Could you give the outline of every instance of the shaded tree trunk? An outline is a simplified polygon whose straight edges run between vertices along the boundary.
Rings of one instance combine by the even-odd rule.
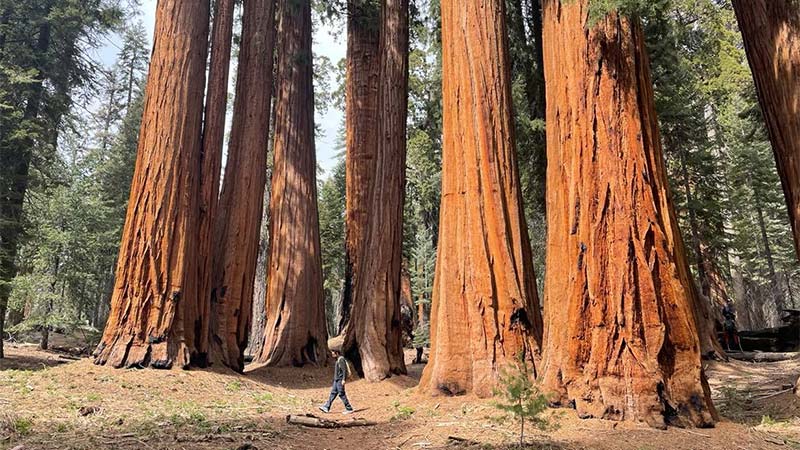
[[[409,43],[408,0],[383,0],[381,8],[380,51],[378,109],[378,139],[374,168],[374,181],[367,209],[371,214],[366,225],[362,243],[369,251],[369,255],[362,255],[358,267],[350,321],[347,325],[343,350],[358,371],[371,381],[379,381],[393,374],[406,373],[402,341],[402,323],[400,306],[402,259],[403,213],[405,194],[406,134],[408,103],[408,49]]]
[[[509,57],[503,0],[477,0],[473,2],[445,0],[442,5],[444,135],[441,216],[431,314],[431,354],[420,384],[424,391],[452,395],[470,391],[483,397],[491,395],[501,368],[513,362],[521,352],[532,361],[537,359],[541,344],[542,324],[536,290],[531,249],[523,211],[515,149]]]
[[[268,279],[266,302],[267,322],[264,343],[254,360],[271,366],[296,366],[325,363],[327,358],[327,333],[323,287],[316,177],[316,162],[314,138],[314,108],[311,0],[281,1],[277,54],[278,64],[275,112],[274,162],[271,188]]]
[[[215,0],[213,26],[211,40],[211,57],[205,109],[205,120],[203,134],[200,192],[199,233],[199,250],[198,279],[200,290],[198,309],[202,312],[200,329],[210,330],[209,323],[216,323],[216,316],[211,318],[212,280],[216,218],[219,196],[219,188],[226,115],[233,22],[234,0]],[[209,332],[203,339],[203,347],[208,348]]]
[[[378,94],[380,62],[379,39],[379,11],[374,0],[347,0],[348,30],[346,88],[346,186],[345,239],[345,275],[339,328],[341,333],[349,322],[361,256],[366,243],[366,228],[370,215],[369,206],[371,201],[378,141],[377,126]]]
[[[800,257],[800,6],[793,0],[734,0],[733,4],[750,66],[752,70],[761,107],[774,153],[789,212],[796,252]]]
[[[198,300],[197,263],[199,172],[201,161],[201,127],[207,53],[209,8],[208,1],[159,1],[156,12],[155,42],[145,96],[144,112],[130,199],[119,253],[111,312],[101,341],[95,353],[95,363],[122,367],[150,366],[156,368],[188,367],[192,359],[207,352],[202,346],[207,332],[200,327],[203,322]]]
[[[244,351],[248,344],[248,335],[251,324],[253,289],[258,251],[263,198],[265,189],[273,76],[275,25],[274,18],[275,0],[245,0],[232,128],[222,192],[220,198],[216,232],[218,243],[214,258],[214,281],[212,285],[212,316],[214,320],[211,331],[212,359],[238,371],[244,369]]]
[[[266,302],[268,276],[269,246],[270,208],[269,204],[271,195],[271,170],[268,170],[264,196],[262,206],[262,215],[259,242],[259,247],[256,268],[256,273],[253,288],[252,311],[252,319],[247,348],[244,354],[252,356],[258,354],[264,342],[267,323]]]
[[[544,0],[545,72],[548,94],[548,244],[545,295],[545,355],[543,367],[543,385],[561,405],[573,404],[580,417],[640,421],[661,429],[668,423],[712,427],[714,411],[701,363],[699,338],[694,312],[696,297],[666,178],[644,38],[638,19],[629,20],[612,13],[588,29],[588,0],[569,2]]]
[[[0,168],[4,179],[0,185],[0,359],[4,358],[5,317],[11,290],[11,282],[17,274],[16,259],[23,230],[23,218],[24,200],[28,189],[34,142],[33,138],[29,135],[19,138],[6,135],[0,151]],[[23,122],[31,122],[37,119],[40,112],[44,87],[46,56],[51,44],[51,28],[48,21],[39,26],[35,52],[38,68],[37,81],[31,85],[22,119]],[[1,129],[7,126],[5,122],[9,118],[4,118],[0,124]],[[47,3],[48,14],[52,4]],[[7,21],[8,17],[4,14],[3,20]]]

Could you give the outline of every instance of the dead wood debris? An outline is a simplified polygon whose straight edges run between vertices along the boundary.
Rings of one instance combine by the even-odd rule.
[[[345,421],[337,421],[320,418],[311,414],[307,414],[303,415],[290,415],[286,416],[287,423],[297,425],[319,428],[343,428],[365,426],[373,426],[377,425],[377,422],[365,420],[366,419],[353,419]]]

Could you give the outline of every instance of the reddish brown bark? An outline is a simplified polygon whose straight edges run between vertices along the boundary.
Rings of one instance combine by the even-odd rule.
[[[258,250],[262,206],[266,180],[268,144],[273,75],[274,29],[274,0],[244,0],[242,39],[240,50],[232,129],[220,202],[216,234],[218,246],[215,252],[212,291],[212,316],[216,322],[212,324],[212,361],[218,361],[236,370],[242,370],[244,366],[244,351],[247,346],[252,312],[253,283]]]
[[[209,321],[215,321],[211,316],[211,292],[216,214],[218,204],[221,164],[227,106],[228,83],[232,36],[234,0],[215,0],[213,26],[211,40],[211,57],[205,109],[205,119],[203,133],[201,174],[200,181],[199,247],[198,281],[199,285],[198,308],[201,312],[201,329],[209,330]],[[208,349],[209,332],[204,334],[202,347]]]
[[[377,130],[378,87],[380,58],[379,45],[379,11],[374,0],[347,0],[348,24],[346,91],[346,156],[345,277],[341,311],[340,332],[349,321],[359,265],[364,247],[374,175],[378,137]]]
[[[573,404],[581,417],[642,421],[659,428],[671,423],[700,426],[713,426],[713,408],[701,365],[699,340],[693,309],[698,299],[689,277],[688,264],[668,188],[643,34],[638,20],[627,20],[612,13],[593,27],[588,26],[588,0],[569,2],[544,0],[545,71],[548,96],[548,244],[545,295],[545,357],[543,361],[543,384],[562,405]]]
[[[266,302],[267,322],[264,345],[254,359],[271,366],[298,366],[325,363],[327,354],[327,330],[325,318],[316,181],[316,165],[314,135],[314,110],[311,5],[310,0],[281,1],[277,55],[278,59],[277,90],[275,105],[274,163],[271,188],[268,278]]]
[[[359,372],[371,381],[379,381],[393,374],[405,373],[402,339],[402,323],[400,307],[402,255],[403,211],[405,193],[406,129],[408,102],[408,0],[383,0],[381,8],[379,84],[377,129],[378,137],[374,168],[374,181],[367,211],[371,213],[366,225],[362,243],[369,253],[361,255],[357,268],[358,280],[355,286],[351,315],[345,334],[344,350]]]
[[[794,0],[734,0],[733,5],[743,37],[745,49],[755,82],[759,100],[771,141],[788,208],[797,253],[800,257],[800,5]]]
[[[442,4],[444,145],[443,149],[442,196],[438,253],[431,314],[431,355],[422,377],[421,388],[432,393],[457,394],[471,391],[480,396],[491,395],[500,369],[522,354],[533,361],[541,346],[541,322],[529,239],[524,217],[516,158],[508,48],[503,0],[478,0],[467,2],[444,0]]]
[[[172,0],[159,2],[157,7],[154,46],[148,78],[136,166],[119,256],[110,315],[100,344],[95,353],[95,363],[122,367],[150,366],[157,368],[188,367],[192,358],[205,353],[201,311],[198,307],[197,264],[199,169],[201,154],[201,131],[205,66],[207,54],[209,1]]]

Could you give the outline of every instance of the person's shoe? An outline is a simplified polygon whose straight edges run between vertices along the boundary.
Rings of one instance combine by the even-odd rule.
[[[349,415],[354,413],[355,412],[354,409],[350,408],[352,409],[347,409],[341,413],[344,415]]]
[[[330,408],[323,405],[321,406],[319,406],[319,410],[320,410],[325,413],[329,413],[330,412]]]

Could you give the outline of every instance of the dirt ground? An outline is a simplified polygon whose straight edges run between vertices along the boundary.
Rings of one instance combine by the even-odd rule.
[[[69,360],[58,354],[40,351],[34,346],[7,345],[7,359],[0,361],[0,448],[51,449],[293,449],[342,450],[463,448],[512,449],[519,430],[512,421],[502,419],[490,401],[469,397],[429,398],[416,394],[415,387],[423,366],[411,364],[409,376],[395,377],[375,385],[360,380],[347,383],[349,397],[358,411],[355,416],[377,422],[377,426],[331,430],[299,427],[285,423],[287,414],[321,413],[315,408],[327,398],[332,368],[292,369],[251,368],[243,375],[221,370],[186,371],[118,370],[93,365],[89,359]],[[528,436],[528,448],[621,450],[688,449],[707,450],[800,448],[800,402],[790,390],[800,371],[800,359],[776,363],[712,362],[707,367],[715,401],[724,418],[714,429],[693,430],[672,428],[664,432],[635,424],[578,419],[572,410],[553,410],[546,413],[549,429]],[[327,419],[342,419],[339,400]],[[451,436],[467,440],[456,443]]]

